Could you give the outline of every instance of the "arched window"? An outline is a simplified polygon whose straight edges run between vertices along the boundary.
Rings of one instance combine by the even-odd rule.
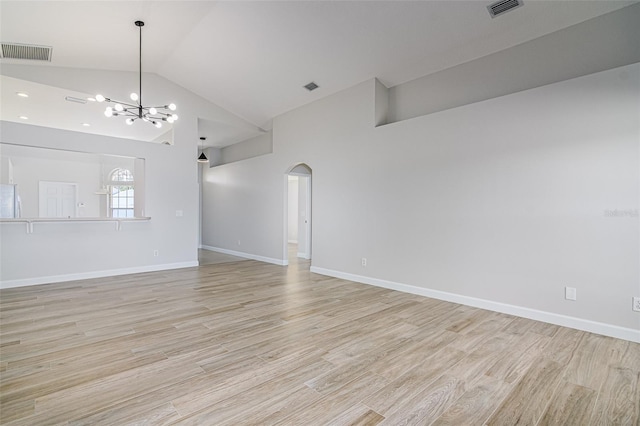
[[[110,176],[109,205],[109,210],[111,217],[118,218],[130,218],[134,217],[134,182],[133,175],[130,170],[117,168],[113,171]]]

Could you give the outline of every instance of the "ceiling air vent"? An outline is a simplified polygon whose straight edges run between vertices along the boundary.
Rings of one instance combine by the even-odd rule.
[[[309,91],[312,91],[318,88],[319,87],[315,82],[311,82],[303,86],[303,87]]]
[[[78,103],[82,104],[86,104],[87,103],[87,99],[79,98],[71,96],[66,96],[65,99],[66,101]]]
[[[1,58],[8,59],[39,60],[37,61],[51,61],[52,47],[48,46],[31,45],[27,44],[13,43],[8,43],[2,42],[1,47]]]
[[[507,12],[523,5],[523,0],[502,0],[492,4],[487,7],[490,14],[492,18],[494,18]]]

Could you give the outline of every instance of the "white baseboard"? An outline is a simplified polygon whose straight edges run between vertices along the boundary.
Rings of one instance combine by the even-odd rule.
[[[284,266],[288,265],[288,261],[286,260],[272,258],[241,252],[211,246],[205,245],[201,245],[200,248],[207,250],[231,255],[248,259],[255,260],[278,265],[280,266]]]
[[[35,285],[79,280],[86,279],[99,278],[122,275],[184,268],[198,266],[198,261],[192,261],[188,262],[184,262],[136,267],[108,270],[69,274],[50,276],[11,280],[0,281],[0,289],[12,288]]]
[[[603,335],[640,343],[640,330],[622,327],[554,313],[543,311],[482,299],[420,287],[353,274],[313,266],[309,269],[314,273],[371,285],[455,303],[517,316]]]

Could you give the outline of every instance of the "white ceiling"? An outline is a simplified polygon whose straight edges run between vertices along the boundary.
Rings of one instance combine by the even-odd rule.
[[[136,71],[138,50],[136,20],[146,21],[143,33],[143,70],[161,75],[259,126],[267,128],[275,116],[373,77],[377,77],[389,87],[490,54],[632,4],[628,1],[547,1],[525,0],[524,6],[492,20],[485,7],[492,1],[106,1],[4,1],[0,2],[0,33],[2,41],[54,46],[51,66]],[[312,93],[301,87],[312,80],[321,87]]]
[[[0,75],[0,116],[2,120],[93,134],[108,135],[137,140],[173,143],[171,124],[166,123],[159,129],[146,123],[138,119],[133,125],[125,125],[122,119],[111,119],[104,116],[105,104],[88,101],[94,94],[83,93]],[[69,97],[85,101],[85,103],[72,102],[65,99]],[[28,94],[27,98],[20,97],[18,93]]]
[[[24,164],[25,161],[29,161],[34,159],[43,159],[63,161],[69,161],[96,164],[111,164],[115,163],[126,164],[130,164],[133,168],[135,157],[129,157],[71,151],[30,146],[0,143],[0,156],[10,158],[13,165]]]

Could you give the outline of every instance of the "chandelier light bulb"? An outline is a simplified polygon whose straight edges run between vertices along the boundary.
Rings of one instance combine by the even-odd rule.
[[[176,109],[176,105],[173,103],[172,103],[168,105],[168,107],[171,111],[175,111]]]
[[[170,116],[166,118],[166,121],[169,123],[173,123],[174,121],[173,117],[171,116]]]
[[[130,94],[130,99],[133,101],[137,101],[139,98],[137,93],[134,92]]]
[[[97,94],[95,97],[95,99],[97,102],[101,102],[105,101],[106,98],[102,95],[101,94]]]
[[[149,113],[152,115],[156,115],[157,113],[157,109],[155,107],[151,107],[150,109],[149,107]]]
[[[156,128],[160,128],[162,127],[162,123],[159,121],[157,122],[154,123],[154,124]]]
[[[119,112],[123,111],[124,109],[122,105],[118,103],[114,105],[114,109]]]
[[[106,117],[111,117],[113,115],[113,111],[111,107],[107,107],[104,113]]]
[[[174,121],[178,120],[178,116],[177,114],[173,114],[172,117]]]
[[[131,118],[127,118],[129,119],[126,119],[126,124],[128,125],[132,125],[134,122],[135,121]]]

